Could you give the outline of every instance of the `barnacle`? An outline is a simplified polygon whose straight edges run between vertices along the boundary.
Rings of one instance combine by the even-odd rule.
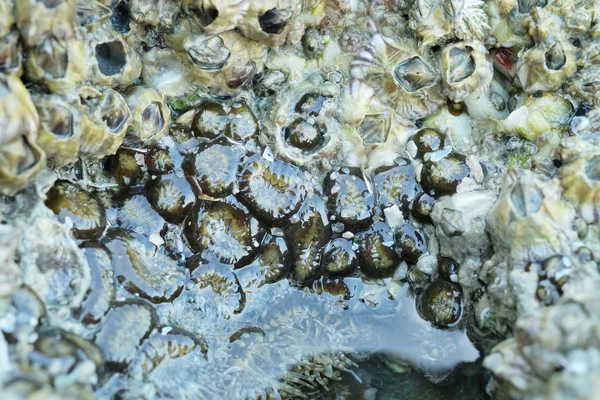
[[[270,46],[280,46],[285,42],[293,31],[299,28],[295,25],[302,7],[299,0],[267,0],[263,2],[251,2],[245,17],[240,23],[238,27],[245,36],[263,43]]]
[[[453,38],[464,40],[474,39],[479,40],[484,40],[489,32],[488,17],[483,9],[484,2],[480,0],[452,0],[448,1],[430,0],[422,0],[416,2],[409,14],[411,27],[420,38],[420,46],[427,48],[443,42]]]
[[[346,239],[342,238],[336,238],[327,244],[323,251],[324,252],[322,260],[323,269],[325,273],[331,276],[346,276],[352,274],[357,269],[358,261],[356,254],[352,247],[352,243]]]
[[[441,91],[439,74],[436,70],[436,64],[428,53],[422,54],[418,53],[414,43],[406,39],[393,39],[375,35],[364,50],[360,51],[351,64],[351,74],[354,78],[365,81],[374,88],[375,92],[382,102],[388,104],[406,119],[414,119],[421,118],[433,111],[444,101]]]
[[[193,249],[200,254],[213,254],[223,262],[242,263],[248,259],[252,254],[256,245],[251,217],[242,209],[225,202],[216,202],[198,201],[190,210],[184,226],[184,232]]]
[[[102,235],[106,225],[106,218],[105,211],[100,203],[94,196],[78,186],[65,181],[59,181],[49,190],[45,203],[58,217],[60,221],[64,222],[68,220],[73,226],[72,230],[74,235],[77,239],[92,239],[100,237]]]
[[[111,89],[107,89],[103,92],[91,91],[82,101],[85,111],[81,121],[82,136],[80,150],[83,154],[95,156],[101,156],[114,154],[121,144],[128,128],[132,120],[131,113],[123,96],[117,92]]]
[[[187,79],[193,82],[209,88],[216,94],[231,94],[250,82],[254,75],[262,71],[265,57],[266,48],[260,44],[246,38],[236,31],[232,30],[216,34],[201,32],[190,24],[189,21],[184,20],[165,39],[172,47],[175,56],[187,67],[184,73]]]
[[[202,27],[206,32],[217,33],[230,30],[237,27],[239,23],[243,20],[252,2],[248,0],[185,0],[182,6],[184,11],[192,16]]]
[[[122,228],[111,228],[104,237],[102,242],[109,250],[111,254],[112,264],[115,276],[126,290],[155,302],[168,301],[175,297],[182,290],[185,273],[176,260],[173,259],[166,254],[164,248],[157,249],[155,245],[142,235]]]
[[[455,102],[461,101],[470,94],[475,93],[479,94],[487,92],[493,76],[493,69],[491,61],[488,58],[488,52],[481,42],[473,41],[467,41],[465,42],[460,42],[444,47],[442,54],[442,73],[445,90],[448,92],[448,97]]]
[[[146,195],[153,208],[167,221],[174,223],[182,222],[185,216],[184,212],[186,207],[194,202],[195,197],[193,192],[185,178],[172,174],[164,174],[148,181],[146,185]]]
[[[24,64],[25,76],[35,82],[38,82],[53,92],[62,93],[71,90],[86,79],[89,73],[88,61],[86,58],[85,42],[76,38],[68,39],[59,39],[52,37],[48,37],[42,41],[38,42],[30,50]]]
[[[61,39],[66,39],[72,37],[75,33],[76,0],[60,0],[53,2],[43,2],[32,0],[19,0],[14,2],[16,14],[16,23],[19,30],[24,41],[27,46],[34,46],[48,37],[53,37]]]
[[[275,225],[283,223],[298,211],[307,194],[303,171],[293,165],[280,160],[270,161],[259,155],[251,155],[243,161],[237,176],[239,191],[237,195],[244,204],[262,220],[266,223]]]
[[[315,195],[306,201],[295,217],[290,225],[286,230],[286,238],[290,252],[293,276],[297,281],[304,282],[310,281],[318,277],[321,272],[321,260],[323,247],[330,237],[331,233],[331,227],[327,219],[325,204],[319,197]]]
[[[68,102],[66,98],[56,95],[38,95],[33,97],[33,100],[39,115],[40,121],[40,128],[39,132],[38,143],[45,153],[48,160],[48,164],[58,166],[63,166],[71,163],[75,161],[79,153],[82,133],[81,128],[81,108]]]
[[[326,179],[325,186],[328,197],[328,206],[332,221],[343,223],[351,227],[368,224],[375,212],[375,201],[374,196],[363,177],[362,171],[357,168],[343,167],[329,172]]]
[[[598,185],[600,129],[600,33],[597,1],[583,0],[0,0],[0,398],[346,399],[455,397],[482,398],[530,399],[597,398],[600,235]]]
[[[184,169],[187,175],[195,177],[202,192],[207,195],[216,198],[226,197],[232,193],[234,184],[236,181],[238,164],[241,158],[240,150],[232,146],[225,140],[217,140],[211,143],[203,145],[199,148],[198,153],[187,157],[184,163]]]
[[[128,132],[124,140],[125,144],[136,146],[147,146],[156,142],[168,132],[171,119],[171,113],[166,103],[165,95],[159,90],[149,87],[137,86],[128,90],[125,94],[125,98],[131,112],[132,117]]]

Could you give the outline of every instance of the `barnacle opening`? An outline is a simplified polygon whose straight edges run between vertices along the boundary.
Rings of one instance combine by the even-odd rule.
[[[557,71],[561,69],[566,63],[566,56],[564,51],[562,47],[559,43],[555,43],[545,54],[545,59],[546,65],[548,69]]]
[[[463,48],[455,47],[451,49],[449,53],[450,60],[450,68],[448,80],[452,83],[458,83],[470,77],[475,72],[475,61],[471,53],[472,48],[468,47]]]
[[[117,5],[113,10],[110,19],[113,28],[119,33],[124,34],[130,31],[130,10],[128,4],[124,1],[120,1]]]
[[[296,118],[291,124],[284,128],[284,138],[288,144],[300,149],[307,150],[313,149],[321,143],[322,134],[318,125],[312,121],[301,118]]]
[[[129,117],[129,113],[125,110],[129,110],[127,104],[123,101],[122,97],[117,96],[115,93],[110,93],[105,99],[102,105],[101,113],[103,122],[105,121],[110,132],[115,134],[121,132]]]
[[[415,92],[426,87],[428,87],[435,83],[436,79],[436,75],[432,69],[420,57],[416,56],[400,63],[394,71],[394,76],[398,84],[399,84],[406,90],[410,92]]]
[[[145,127],[149,127],[149,129],[142,129],[153,133],[149,136],[152,137],[155,135],[163,128],[164,124],[164,117],[163,117],[160,103],[154,102],[147,107],[146,107],[142,113],[142,123]]]
[[[58,79],[64,77],[68,68],[69,58],[67,49],[55,39],[50,38],[45,40],[38,48],[36,52],[36,58],[39,65],[51,78]]]
[[[67,138],[73,136],[74,132],[74,117],[72,111],[66,107],[59,105],[55,105],[50,111],[48,116],[48,120],[44,121],[49,131],[53,133],[56,136],[63,138]]]
[[[585,173],[587,177],[591,180],[598,181],[600,181],[600,156],[595,156],[593,157],[585,163]]]
[[[48,9],[52,9],[57,7],[65,2],[64,0],[36,0],[39,2],[43,4]]]
[[[265,12],[265,13],[258,17],[259,24],[261,28],[265,33],[274,35],[281,34],[292,15],[292,12],[288,10],[281,10],[274,8]]]
[[[547,4],[547,0],[518,0],[518,12],[521,14],[529,14],[531,10],[535,7],[539,7],[542,8],[546,6]]]
[[[102,74],[106,76],[113,76],[119,74],[125,66],[127,62],[125,50],[123,44],[119,41],[114,41],[110,42],[107,42],[96,45],[95,51],[99,69]]]
[[[198,22],[204,27],[208,26],[216,20],[219,15],[218,9],[209,5],[207,5],[202,1],[196,1],[189,7],[189,11],[194,14],[197,18]]]

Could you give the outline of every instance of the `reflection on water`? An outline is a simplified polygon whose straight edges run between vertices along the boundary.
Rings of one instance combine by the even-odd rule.
[[[156,306],[160,325],[178,329],[162,328],[162,338],[156,338],[149,349],[140,349],[137,359],[126,371],[108,378],[98,394],[109,397],[118,394],[124,398],[216,398],[239,399],[276,398],[282,395],[293,398],[362,399],[411,399],[406,392],[427,390],[432,396],[446,391],[430,382],[445,383],[455,376],[458,364],[476,362],[480,352],[469,342],[465,330],[440,330],[420,318],[416,311],[414,297],[407,286],[388,279],[377,283],[354,278],[318,283],[310,288],[299,289],[291,286],[286,280],[264,286],[252,266],[236,270],[206,265],[175,301]],[[204,345],[181,348],[176,353],[177,343],[186,342],[180,337],[182,332],[198,338]]]

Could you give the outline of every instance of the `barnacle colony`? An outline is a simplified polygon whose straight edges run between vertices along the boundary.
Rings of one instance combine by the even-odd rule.
[[[589,1],[421,0],[114,0],[0,0],[0,398],[250,399],[267,398],[396,398],[400,392],[411,398],[467,384],[476,398],[598,398],[599,350],[600,169],[597,4]]]

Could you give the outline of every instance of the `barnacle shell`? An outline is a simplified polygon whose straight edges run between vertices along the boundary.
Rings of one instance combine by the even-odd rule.
[[[40,83],[48,88],[51,92],[66,92],[72,89],[86,78],[88,71],[88,62],[85,49],[85,42],[76,38],[63,40],[50,37],[37,43],[29,52],[25,64],[25,76],[34,81]]]
[[[204,31],[211,33],[219,33],[236,28],[244,18],[252,2],[251,0],[184,0],[182,6],[183,10],[190,15],[202,27]]]
[[[491,62],[488,58],[488,52],[481,42],[473,41],[460,42],[444,47],[442,54],[442,74],[445,88],[450,98],[456,102],[462,101],[465,97],[472,93],[486,93],[493,77],[493,67]]]
[[[22,46],[20,40],[19,32],[15,29],[0,40],[0,73],[9,74],[20,77],[23,71],[22,64]],[[0,38],[2,38],[1,33]]]
[[[523,266],[528,262],[542,261],[553,255],[568,254],[568,245],[573,239],[573,233],[570,229],[574,215],[572,209],[560,201],[560,189],[557,181],[542,182],[529,171],[519,172],[511,169],[506,176],[500,196],[491,208],[486,217],[487,231],[496,250],[505,250],[512,263]]]
[[[579,212],[581,216],[588,224],[597,223],[600,219],[600,152],[596,148],[588,149],[574,148],[580,151],[573,152],[574,149],[565,149],[564,153],[569,151],[571,158],[564,166],[561,172],[560,179],[564,192],[564,196]]]
[[[68,102],[65,98],[58,95],[34,95],[33,100],[39,113],[40,125],[38,143],[47,155],[49,165],[60,166],[66,165],[76,160],[79,153],[82,132],[81,127],[81,108]]]
[[[180,10],[178,2],[171,0],[131,0],[129,3],[131,18],[138,23],[148,25],[163,30],[169,30],[174,26]]]
[[[131,113],[124,98],[117,92],[111,89],[105,89],[103,93],[97,92],[90,92],[91,97],[87,98],[84,105],[85,113],[82,118],[81,123],[82,133],[80,150],[84,154],[96,156],[102,156],[110,154],[114,154],[122,142],[126,132],[131,122]]]
[[[175,55],[186,67],[186,77],[191,81],[200,85],[206,86],[217,94],[230,94],[251,81],[254,75],[262,71],[267,48],[256,42],[248,39],[234,30],[223,32],[219,34],[210,34],[201,32],[184,19],[166,39],[175,51]]]
[[[13,195],[20,190],[45,166],[46,158],[44,153],[36,142],[38,133],[39,117],[37,112],[26,89],[18,78],[0,75],[0,194]]]
[[[76,0],[37,1],[33,0],[15,0],[15,6],[17,18],[16,23],[27,46],[35,46],[44,39],[51,37],[62,39],[71,38],[74,34],[75,28]]]
[[[436,65],[428,54],[419,54],[414,46],[414,42],[406,39],[397,39],[387,38],[380,35],[375,35],[364,50],[360,51],[351,64],[351,76],[356,79],[363,80],[373,87],[377,95],[383,103],[388,104],[406,119],[413,119],[420,118],[433,111],[437,106],[443,102]]]
[[[543,91],[554,90],[560,87],[566,79],[573,75],[577,71],[576,60],[576,48],[567,40],[560,39],[553,42],[546,41],[527,50],[519,57],[516,68],[516,72],[526,92],[532,93],[541,90]]]
[[[266,0],[264,1],[252,1],[244,19],[239,23],[238,27],[243,34],[251,39],[256,40],[270,46],[279,46],[285,43],[288,36],[295,28],[295,22],[301,10],[301,5],[299,0]]]
[[[308,79],[280,94],[276,98],[265,126],[267,135],[266,140],[277,157],[300,166],[309,164],[320,163],[323,158],[336,158],[340,149],[344,134],[337,114],[338,110],[336,99],[339,94],[339,87],[331,83],[325,83],[315,77],[315,79]],[[311,124],[317,135],[313,144],[307,147],[298,146],[288,140],[291,134],[290,129],[298,121]],[[313,110],[303,110],[302,105],[312,101],[318,103],[318,107]]]
[[[89,63],[89,79],[96,84],[114,87],[125,87],[130,85],[140,76],[142,68],[142,64],[140,56],[135,49],[130,46],[113,28],[104,26],[103,29],[97,30],[87,43],[91,55],[86,62]]]
[[[27,90],[20,79],[13,77],[0,74],[0,146],[22,136],[26,136],[33,141],[37,138],[39,121],[38,114]]]
[[[125,98],[131,112],[131,123],[129,127],[125,138],[125,142],[130,145],[139,146],[147,146],[156,142],[168,132],[171,121],[171,112],[166,103],[166,97],[160,90],[152,87],[142,86],[137,86],[130,89],[124,93]]]
[[[484,2],[480,0],[451,0],[447,1],[431,0],[418,0],[410,12],[410,26],[420,38],[420,47],[428,48],[452,38],[464,40],[484,40],[489,32],[488,18],[483,9]]]

